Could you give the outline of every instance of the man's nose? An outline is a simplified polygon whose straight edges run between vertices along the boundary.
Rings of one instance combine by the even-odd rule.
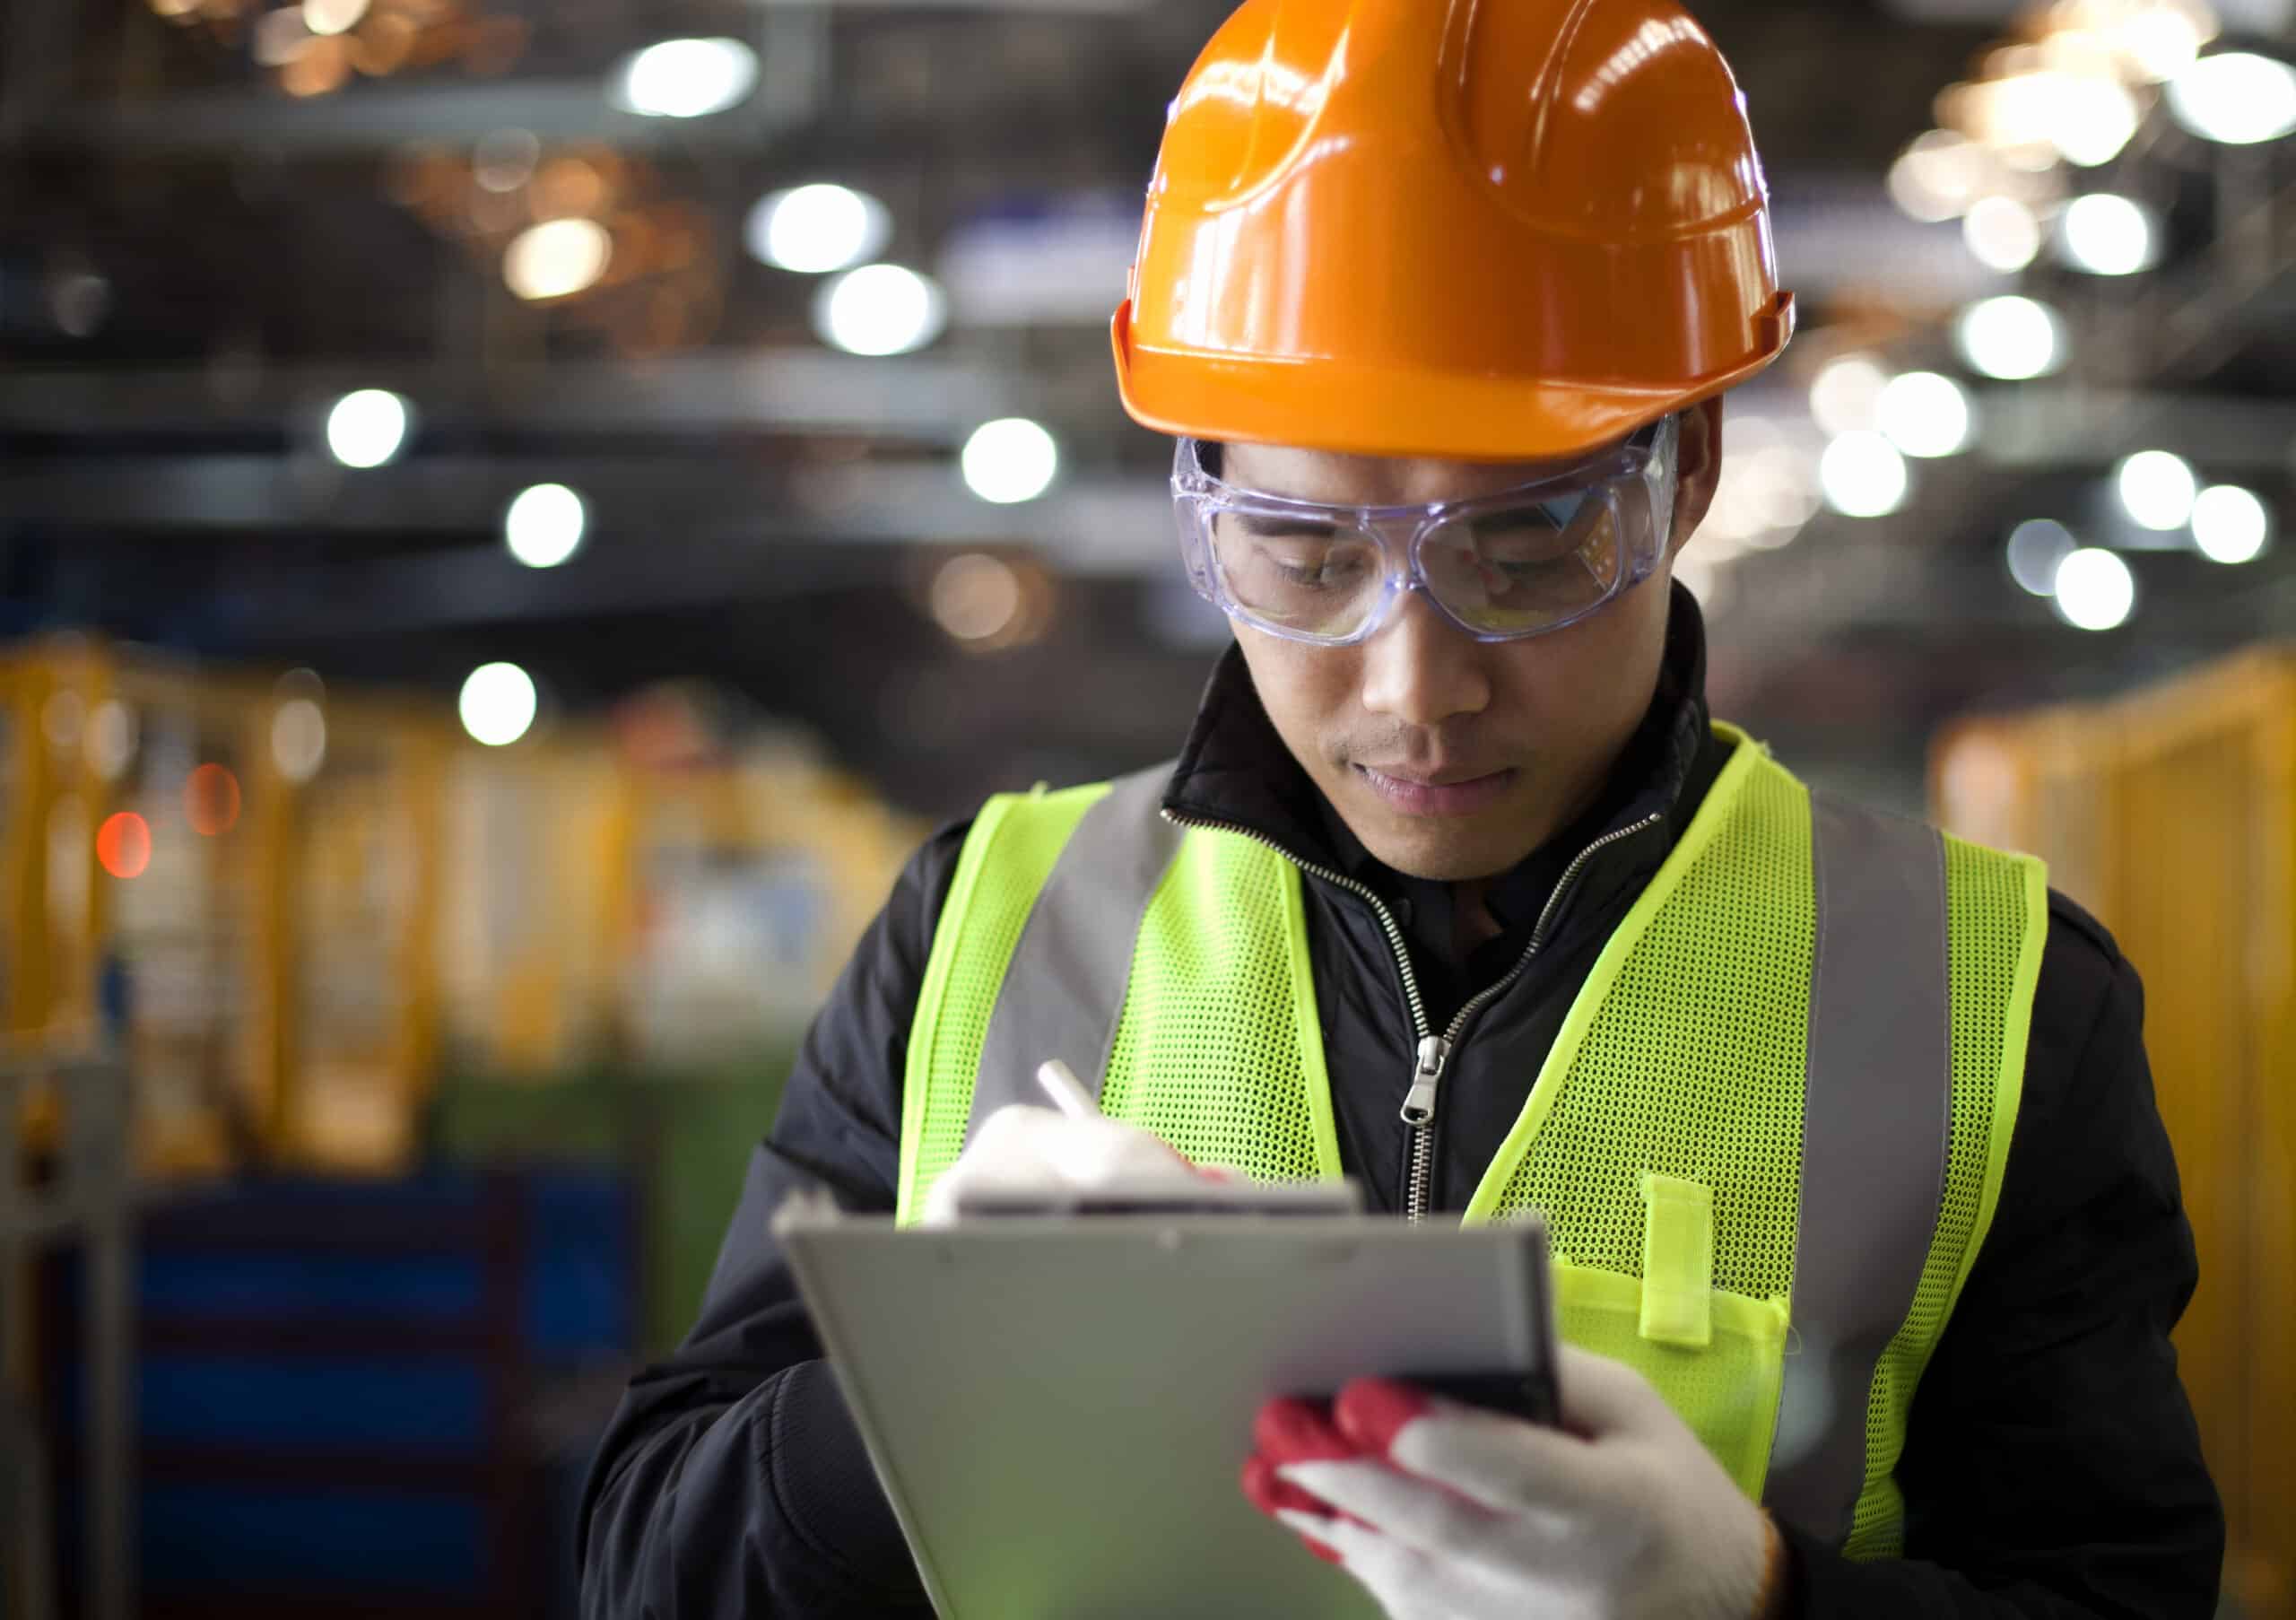
[[[1361,700],[1367,710],[1418,727],[1431,728],[1456,716],[1479,713],[1489,704],[1492,690],[1483,666],[1483,648],[1444,617],[1421,590],[1406,591],[1391,621],[1364,646]]]

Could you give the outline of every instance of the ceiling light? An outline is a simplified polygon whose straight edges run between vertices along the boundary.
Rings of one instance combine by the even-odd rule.
[[[2146,269],[2154,262],[2154,231],[2151,215],[2144,207],[2125,196],[2101,192],[2073,199],[2058,219],[2058,240],[2065,260],[2075,269],[2100,275],[2126,275]]]
[[[961,470],[965,482],[976,495],[993,503],[1008,504],[1034,499],[1048,487],[1057,471],[1057,448],[1051,435],[1037,422],[1022,418],[1003,418],[982,424],[969,438],[961,454]]]
[[[1913,370],[1895,378],[1881,391],[1876,412],[1878,429],[1905,454],[1926,457],[1949,457],[1962,450],[1970,440],[1972,413],[1967,392],[1954,380],[1935,372]]]
[[[400,452],[409,431],[410,414],[405,401],[394,393],[379,389],[362,389],[345,395],[331,408],[325,428],[329,450],[343,466],[370,469],[386,464]]]
[[[616,74],[611,99],[617,107],[639,115],[685,118],[705,116],[732,108],[747,97],[756,83],[759,69],[755,52],[742,41],[726,37],[667,40],[639,51],[626,60]]]
[[[2077,628],[2102,631],[2125,623],[2134,608],[2135,581],[2126,563],[2115,553],[2097,548],[2082,548],[2066,554],[2056,570],[2053,604],[2062,618]]]
[[[2230,52],[2200,58],[2167,83],[2167,97],[2172,115],[2187,130],[2207,140],[2231,144],[2252,144],[2278,139],[2296,132],[2296,66],[2252,53]]]
[[[2195,500],[2190,519],[2196,549],[2213,561],[2231,565],[2251,561],[2262,553],[2269,538],[2269,518],[2262,502],[2252,492],[2236,485],[2214,485],[2202,491]]]
[[[886,207],[874,197],[842,186],[817,183],[768,194],[749,214],[744,236],[751,254],[761,261],[787,270],[812,274],[833,273],[866,261],[882,250],[891,236],[891,218]]]
[[[473,670],[462,687],[457,707],[464,727],[473,739],[489,746],[507,746],[525,736],[536,715],[537,695],[532,678],[516,664],[495,661]]]
[[[1888,380],[1888,374],[1872,355],[1854,353],[1831,361],[1822,367],[1813,382],[1810,394],[1811,413],[1821,430],[1831,436],[1873,429],[1879,398]]]
[[[924,346],[938,335],[945,323],[945,298],[935,282],[899,266],[877,264],[846,272],[823,285],[814,301],[814,321],[821,336],[833,346],[852,353],[880,356],[907,353]]]
[[[510,503],[504,515],[504,541],[512,556],[529,568],[543,569],[555,567],[570,558],[581,544],[587,523],[586,506],[578,493],[561,483],[536,483],[520,492]]]
[[[2038,254],[2041,242],[2041,230],[2031,210],[2017,199],[2001,195],[1979,199],[1963,219],[1963,237],[1971,255],[1988,268],[2012,274],[2027,266]]]
[[[1965,308],[1955,327],[1958,347],[1971,366],[1983,374],[2006,380],[2024,380],[2054,371],[2064,362],[2063,346],[2057,318],[2047,306],[2023,296],[2011,295],[1984,299]]]
[[[1908,492],[1909,474],[1897,448],[1876,431],[1852,431],[1837,436],[1827,447],[1820,460],[1819,479],[1826,501],[1845,515],[1860,518],[1883,517],[1901,508]]]
[[[2033,596],[2047,597],[2055,594],[2057,570],[2066,558],[2079,548],[2078,543],[2062,523],[2044,518],[2020,523],[2008,538],[2005,561],[2010,573],[2019,587]]]
[[[604,274],[612,257],[612,235],[595,221],[579,218],[550,220],[529,227],[511,241],[503,257],[503,275],[508,287],[522,300],[539,300],[570,296],[593,287]]]
[[[2198,486],[2191,466],[2180,457],[2162,450],[2146,450],[2124,458],[2117,471],[2116,483],[2119,500],[2131,519],[2145,528],[2164,532],[2181,528],[2192,516]]]

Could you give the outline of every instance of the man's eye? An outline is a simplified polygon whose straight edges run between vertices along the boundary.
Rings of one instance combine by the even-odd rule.
[[[1352,553],[1330,548],[1274,548],[1268,550],[1269,562],[1290,581],[1301,585],[1325,587],[1350,583],[1361,573],[1361,559]]]

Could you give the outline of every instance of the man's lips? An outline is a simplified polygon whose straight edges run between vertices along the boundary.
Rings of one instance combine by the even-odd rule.
[[[1352,767],[1374,790],[1395,807],[1411,815],[1455,816],[1478,812],[1501,797],[1514,781],[1516,771],[1511,768],[1473,775],[1454,769],[1424,773],[1402,768],[1381,769],[1358,763]]]

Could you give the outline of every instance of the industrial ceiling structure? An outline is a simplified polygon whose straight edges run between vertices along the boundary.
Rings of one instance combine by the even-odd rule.
[[[476,664],[516,659],[559,710],[582,710],[656,678],[696,676],[823,730],[848,761],[918,808],[955,813],[1018,775],[1082,780],[1170,751],[1223,631],[1174,568],[1163,488],[1167,449],[1117,407],[1107,344],[1167,100],[1227,6],[1196,0],[9,0],[0,105],[0,634],[86,626],[191,654],[451,689]],[[1736,66],[1770,174],[1783,275],[1802,297],[1802,335],[1779,368],[1732,401],[1729,486],[1690,571],[1715,621],[1717,708],[1906,796],[1931,726],[1961,709],[2109,690],[2296,624],[2296,557],[2273,537],[2296,508],[2296,48],[2287,0],[2074,0],[2028,7],[1977,0],[1715,0],[1694,7]]]

